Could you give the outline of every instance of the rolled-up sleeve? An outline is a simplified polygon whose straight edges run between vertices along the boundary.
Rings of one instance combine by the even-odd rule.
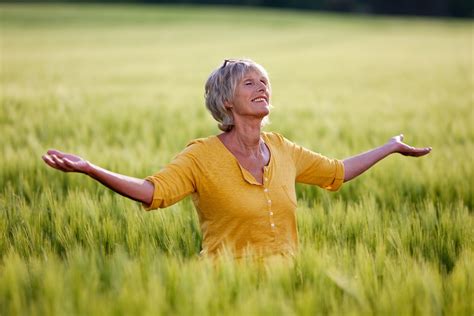
[[[337,191],[343,183],[344,179],[344,165],[342,160],[334,159],[329,158],[300,146],[286,140],[286,144],[295,164],[296,172],[296,182],[315,185],[330,191]]]
[[[167,207],[178,202],[190,194],[196,191],[196,183],[197,163],[193,151],[192,145],[191,145],[173,159],[172,162],[167,165],[154,175],[146,177],[145,180],[151,182],[154,186],[153,201],[148,205],[143,203],[144,210],[149,210]]]

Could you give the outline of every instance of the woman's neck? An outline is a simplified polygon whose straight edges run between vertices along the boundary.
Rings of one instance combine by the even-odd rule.
[[[256,126],[244,125],[235,125],[231,131],[221,134],[223,139],[225,139],[226,143],[234,150],[243,155],[247,155],[253,157],[260,157],[262,153],[263,140],[261,138],[261,129],[260,125]]]

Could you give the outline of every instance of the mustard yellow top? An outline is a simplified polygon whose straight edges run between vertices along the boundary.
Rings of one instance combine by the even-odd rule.
[[[280,254],[294,256],[298,245],[297,231],[295,182],[313,184],[334,192],[340,187],[344,178],[344,167],[342,161],[325,157],[292,143],[277,133],[262,133],[262,137],[270,152],[270,161],[264,169],[263,184],[258,183],[249,171],[243,168],[235,157],[224,145],[217,136],[194,140],[164,168],[154,175],[145,179],[154,184],[154,194],[152,204],[144,207],[148,210],[167,207],[179,201],[191,193],[197,211],[203,236],[201,255],[216,254],[226,248],[236,257],[243,257],[248,251],[265,256]]]

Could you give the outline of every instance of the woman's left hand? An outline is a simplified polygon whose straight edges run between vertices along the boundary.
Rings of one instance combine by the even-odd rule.
[[[356,177],[371,167],[380,160],[393,153],[399,153],[406,156],[418,157],[423,156],[431,152],[432,147],[416,148],[403,143],[403,134],[393,137],[384,145],[349,158],[344,159],[344,183]]]
[[[431,152],[432,148],[430,147],[418,148],[410,146],[404,143],[403,140],[404,137],[402,133],[399,135],[395,136],[390,139],[387,144],[391,146],[393,146],[393,153],[399,153],[406,156],[418,157],[423,156]]]

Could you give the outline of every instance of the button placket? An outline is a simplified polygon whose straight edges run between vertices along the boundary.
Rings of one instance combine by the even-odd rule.
[[[264,195],[267,201],[267,209],[269,217],[270,226],[272,230],[273,231],[274,231],[276,226],[273,220],[273,216],[274,214],[272,210],[272,201],[269,193],[268,184],[268,177],[266,174],[267,171],[265,167],[264,171],[263,184],[263,189]]]

